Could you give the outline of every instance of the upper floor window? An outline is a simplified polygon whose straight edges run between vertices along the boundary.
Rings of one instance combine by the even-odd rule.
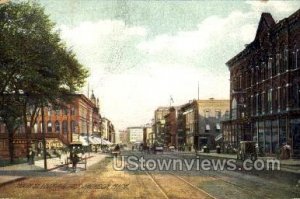
[[[221,119],[221,111],[220,110],[216,110],[215,115],[216,119],[219,120]]]
[[[268,106],[267,104],[268,110],[270,113],[272,110],[272,91],[271,87],[268,91],[267,102]]]
[[[75,115],[75,107],[71,107],[71,115]]]
[[[289,50],[287,45],[286,44],[284,51],[284,65],[283,63],[284,67],[284,70],[288,70],[289,68],[288,69],[289,63]]]
[[[60,115],[60,109],[56,109],[55,112],[56,115]]]
[[[271,77],[272,77],[272,60],[273,62],[272,58],[269,58],[268,63],[268,76]]]
[[[274,72],[274,76],[275,75],[280,72],[280,63],[281,55],[282,54],[278,53],[276,55],[276,62],[275,66],[277,66],[273,68],[276,68]]]
[[[210,116],[210,112],[211,111],[207,110],[205,112],[205,118],[209,118]]]

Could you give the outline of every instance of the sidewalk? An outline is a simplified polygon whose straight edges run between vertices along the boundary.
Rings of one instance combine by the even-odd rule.
[[[1,186],[18,181],[26,179],[26,177],[41,176],[52,176],[65,175],[70,173],[72,169],[68,169],[66,163],[66,156],[61,158],[55,158],[47,159],[47,170],[45,173],[44,166],[44,161],[43,159],[36,161],[34,165],[30,165],[27,163],[12,165],[4,167],[0,167],[0,186]],[[88,153],[83,157],[87,159],[87,168],[101,161],[108,156],[107,154],[93,153]],[[79,164],[76,171],[83,171],[85,165]],[[69,168],[72,167],[70,163]]]
[[[300,174],[300,160],[296,159],[289,159],[287,160],[279,160],[280,162],[280,166],[282,171],[291,172]],[[204,156],[213,158],[230,159],[235,159],[238,157],[234,154],[224,154],[220,153],[220,154],[213,152],[209,153],[205,153],[200,152],[196,153],[200,156]],[[276,158],[274,157],[258,157],[259,160],[263,160],[265,162],[268,160],[276,160]]]

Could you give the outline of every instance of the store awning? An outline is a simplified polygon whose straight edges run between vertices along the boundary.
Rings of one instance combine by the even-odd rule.
[[[88,144],[89,146],[88,141],[86,136],[81,136],[80,135],[79,140],[82,144],[84,146],[88,146]]]

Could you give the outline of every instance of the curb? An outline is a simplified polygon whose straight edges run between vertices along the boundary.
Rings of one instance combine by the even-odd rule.
[[[21,177],[11,180],[1,183],[0,182],[0,187],[10,184],[20,181],[27,179],[26,177]]]

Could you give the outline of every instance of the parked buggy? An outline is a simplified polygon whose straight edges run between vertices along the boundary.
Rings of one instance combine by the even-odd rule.
[[[255,161],[257,159],[256,146],[256,142],[254,141],[241,141],[240,144],[239,148],[237,152],[237,159],[241,160],[252,159],[250,160]]]

